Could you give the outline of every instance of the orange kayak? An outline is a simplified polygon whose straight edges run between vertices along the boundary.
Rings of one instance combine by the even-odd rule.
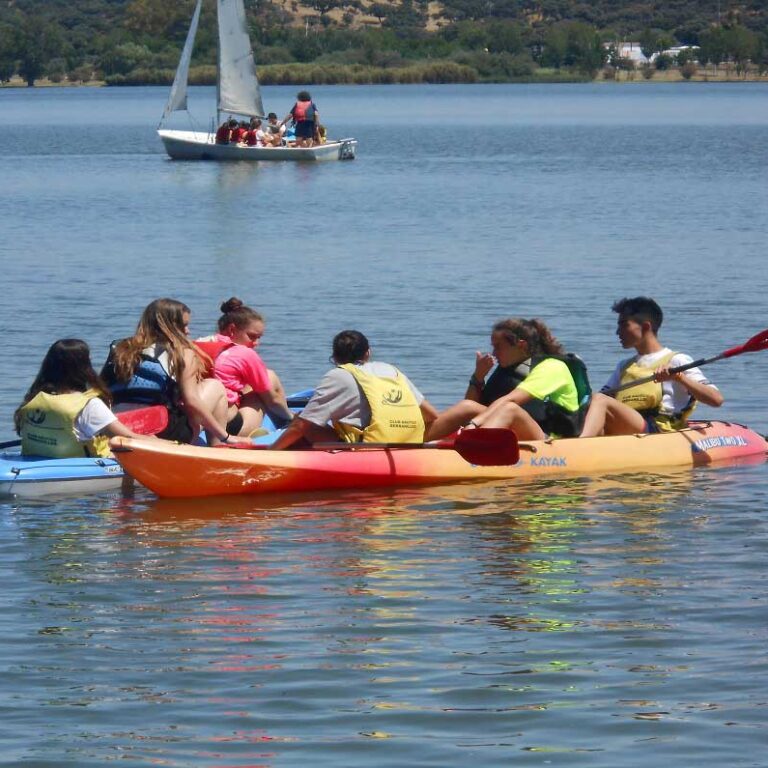
[[[235,494],[251,494],[376,487],[393,487],[496,480],[520,483],[530,479],[568,474],[592,475],[643,470],[693,467],[766,455],[768,444],[762,436],[743,426],[721,422],[692,422],[687,430],[659,434],[520,442],[520,459],[515,465],[485,466],[470,464],[457,451],[433,449],[427,446],[410,448],[369,448],[273,451],[268,449],[244,450],[187,446],[158,440],[112,439],[111,446],[124,470],[160,497],[196,497]]]

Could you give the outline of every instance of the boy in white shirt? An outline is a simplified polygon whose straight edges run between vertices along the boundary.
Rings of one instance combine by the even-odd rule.
[[[586,417],[581,437],[674,431],[685,427],[689,416],[698,401],[717,408],[725,399],[697,367],[676,374],[670,373],[670,369],[693,362],[691,357],[671,350],[660,343],[657,334],[663,320],[662,310],[654,300],[646,297],[623,298],[611,307],[618,314],[617,333],[624,349],[635,349],[636,355],[620,362],[601,392],[593,395]],[[615,392],[617,387],[652,375],[653,381]]]

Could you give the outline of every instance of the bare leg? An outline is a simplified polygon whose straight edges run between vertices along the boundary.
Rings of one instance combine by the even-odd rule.
[[[544,440],[547,436],[537,422],[520,406],[513,402],[499,400],[484,413],[474,419],[478,427],[491,428],[503,428],[513,430],[519,438],[526,440]]]
[[[600,435],[624,435],[642,433],[646,431],[645,421],[641,414],[616,400],[601,393],[595,393],[592,397],[585,419],[584,427],[579,437],[592,437]]]
[[[225,390],[223,384],[216,379],[210,378],[202,380],[199,384],[199,394],[205,406],[211,413],[216,421],[220,426],[223,433],[226,430],[228,407]],[[221,441],[216,437],[209,435],[208,438],[209,445],[215,445]],[[200,425],[194,425],[199,429]]]
[[[228,421],[235,417],[238,411],[243,419],[243,424],[237,435],[248,436],[262,425],[263,417],[263,411],[261,407],[242,406],[239,408],[230,404],[228,414]]]
[[[486,410],[486,406],[471,400],[462,400],[440,413],[436,419],[428,425],[425,434],[425,441],[437,440],[448,436]]]

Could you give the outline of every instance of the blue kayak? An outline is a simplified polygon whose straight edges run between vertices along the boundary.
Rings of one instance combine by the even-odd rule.
[[[80,495],[119,490],[124,479],[124,470],[114,458],[87,458],[52,459],[47,457],[21,456],[19,441],[9,441],[0,453],[0,496],[39,497],[63,494],[75,494]],[[267,414],[261,427],[267,432],[253,439],[256,444],[271,444],[282,431]],[[292,394],[287,398],[289,407],[298,413],[315,390],[309,389]]]

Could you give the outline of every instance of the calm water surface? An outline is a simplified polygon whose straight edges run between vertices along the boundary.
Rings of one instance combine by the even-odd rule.
[[[314,766],[633,766],[646,765],[763,766],[768,725],[767,468],[759,463],[708,471],[539,483],[517,488],[499,485],[319,496],[168,502],[140,490],[132,500],[109,496],[36,502],[0,501],[0,744],[6,765]],[[178,297],[193,307],[193,334],[211,332],[221,300],[236,294],[266,313],[269,328],[261,352],[292,390],[311,385],[325,371],[332,334],[356,326],[370,335],[377,356],[402,366],[437,406],[459,398],[493,320],[506,315],[541,316],[569,349],[585,357],[596,384],[607,377],[619,354],[610,304],[623,295],[651,293],[668,311],[662,334],[669,345],[703,357],[742,342],[767,324],[765,246],[768,239],[768,99],[764,85],[639,85],[316,88],[313,93],[332,135],[359,138],[359,160],[317,166],[172,163],[153,132],[167,94],[164,89],[0,90],[0,255],[5,279],[0,324],[6,340],[0,383],[0,438],[11,437],[10,417],[51,341],[67,334],[84,337],[100,363],[110,340],[130,333],[143,306],[160,294]],[[709,370],[728,398],[721,415],[768,432],[764,403],[768,356],[737,356]],[[208,123],[213,90],[197,89],[190,101],[199,126]],[[287,112],[293,89],[266,88],[267,108]]]

